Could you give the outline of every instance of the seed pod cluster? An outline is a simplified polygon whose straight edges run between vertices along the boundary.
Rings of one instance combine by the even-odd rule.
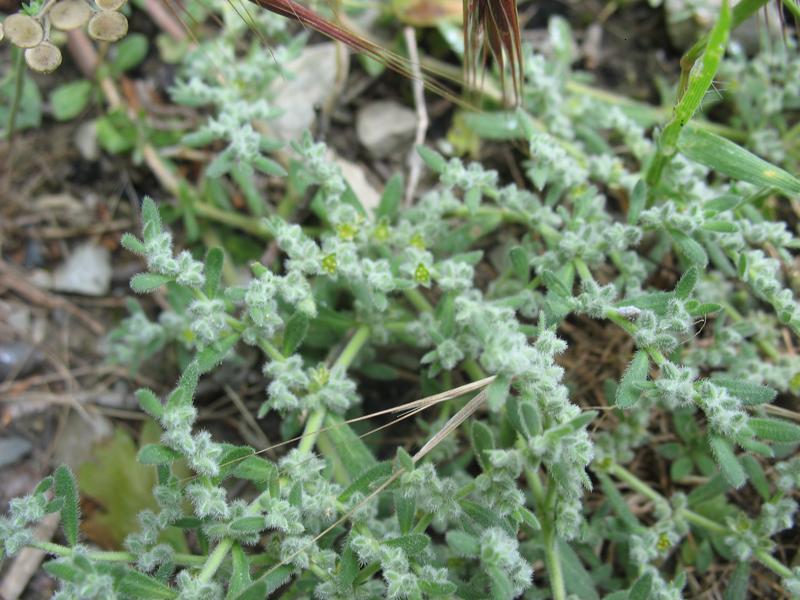
[[[86,26],[88,35],[97,41],[114,42],[124,37],[128,30],[128,19],[119,11],[125,4],[127,0],[96,0],[91,4],[86,0],[57,0],[54,4],[45,4],[45,9],[35,16],[19,12],[8,16],[0,24],[0,41],[6,39],[12,44],[25,50],[25,61],[32,70],[43,73],[50,73],[60,65],[62,60],[61,50],[50,41],[51,28],[63,31],[74,30]]]

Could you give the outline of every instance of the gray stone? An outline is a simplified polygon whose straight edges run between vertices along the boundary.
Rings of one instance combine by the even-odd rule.
[[[11,436],[9,437],[0,437],[0,466],[12,464],[25,456],[30,452],[32,445],[27,439],[19,436]]]
[[[112,276],[112,270],[110,262],[110,253],[106,248],[87,243],[74,249],[70,256],[54,272],[52,280],[52,289],[59,291],[94,296],[101,296],[108,293]]]
[[[278,80],[274,89],[275,95],[274,105],[285,112],[279,117],[268,124],[269,129],[275,136],[284,141],[296,140],[313,124],[315,116],[315,107],[323,103],[333,89],[336,72],[336,46],[332,43],[323,43],[305,48],[299,57],[286,65],[286,70],[293,75],[292,79]]]
[[[416,128],[417,119],[414,111],[398,103],[391,101],[376,101],[363,106],[358,112],[356,122],[356,131],[359,140],[374,157],[386,157],[401,151],[406,152],[409,143],[413,140]]]

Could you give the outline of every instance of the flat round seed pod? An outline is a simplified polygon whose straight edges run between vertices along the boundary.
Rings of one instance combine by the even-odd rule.
[[[88,34],[95,40],[113,42],[118,40],[125,36],[128,30],[128,22],[126,17],[119,12],[108,10],[103,10],[94,15],[89,22],[87,30]]]
[[[118,10],[124,6],[127,0],[95,0],[96,5],[103,10]]]
[[[67,31],[79,28],[86,24],[91,16],[92,12],[90,7],[82,0],[61,0],[52,7],[49,12],[50,20],[53,26],[63,31]]]
[[[2,23],[0,23],[0,40],[1,42],[4,38],[4,29]]]
[[[54,45],[48,42],[43,42],[36,47],[27,49],[24,54],[25,60],[29,67],[33,70],[42,73],[49,73],[58,68],[62,61],[62,55],[59,49]]]
[[[40,23],[30,16],[18,13],[9,16],[4,20],[3,25],[5,35],[11,43],[21,48],[31,48],[38,45],[44,38],[44,32]]]

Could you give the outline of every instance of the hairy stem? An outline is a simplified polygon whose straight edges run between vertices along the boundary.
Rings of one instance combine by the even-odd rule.
[[[550,481],[545,491],[538,473],[539,472],[528,466],[525,470],[527,480],[533,496],[538,516],[541,522],[547,572],[552,594],[554,600],[565,600],[567,596],[562,566],[558,552],[556,535],[554,506],[555,494],[551,493],[554,488],[554,482]]]
[[[620,465],[612,462],[606,470],[618,479],[625,482],[634,490],[646,496],[655,502],[669,504],[668,500],[647,484]],[[728,526],[708,518],[689,509],[683,508],[678,510],[678,514],[694,525],[717,534],[733,533]],[[763,549],[756,549],[753,554],[763,565],[775,573],[784,578],[792,576],[791,570]]]
[[[136,556],[129,552],[99,551],[91,551],[86,555],[89,560],[95,560],[103,562],[122,562],[131,563],[136,561]],[[44,551],[55,556],[68,557],[74,555],[74,549],[63,545],[45,541],[38,541],[31,544],[31,547]],[[173,555],[173,559],[176,564],[188,566],[196,566],[203,565],[207,558],[204,556],[181,553],[177,553]]]

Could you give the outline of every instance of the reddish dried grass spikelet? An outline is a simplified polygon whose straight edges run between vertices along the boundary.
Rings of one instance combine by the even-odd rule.
[[[520,31],[515,0],[463,0],[464,13],[465,69],[465,81],[456,83],[476,87],[479,62],[482,69],[486,62],[487,49],[491,52],[501,69],[501,78],[507,61],[511,71],[515,103],[519,103],[523,68]],[[297,21],[307,27],[345,44],[353,50],[367,55],[409,79],[415,77],[408,60],[353,32],[323,17],[295,0],[250,0],[256,4],[275,13]],[[474,106],[455,95],[451,90],[439,83],[437,79],[454,79],[444,73],[422,66],[424,84],[431,91],[465,108],[475,110]],[[501,80],[504,95],[506,91],[505,81]],[[478,62],[478,50],[482,47],[481,57]]]
[[[505,95],[506,89],[504,78],[506,60],[511,73],[515,105],[520,101],[524,67],[521,46],[521,35],[517,10],[516,0],[464,0],[464,27],[465,69],[467,82],[476,83],[479,71],[483,74],[487,60],[487,54],[491,53],[500,68],[501,86]]]

